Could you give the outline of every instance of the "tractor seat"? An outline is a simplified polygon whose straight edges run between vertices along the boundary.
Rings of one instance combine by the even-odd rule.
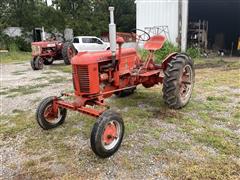
[[[163,45],[166,40],[165,36],[159,35],[157,35],[152,37],[145,43],[144,48],[144,49],[152,51],[155,51],[162,48]]]

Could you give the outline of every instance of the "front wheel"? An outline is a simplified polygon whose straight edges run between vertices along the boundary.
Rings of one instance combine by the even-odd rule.
[[[184,106],[189,102],[192,92],[194,84],[194,78],[195,74],[193,64],[193,62],[190,57],[187,56],[183,54],[176,55],[176,59],[172,59],[168,64],[168,66],[164,73],[165,75],[163,81],[163,98],[165,102],[169,107],[174,109],[178,109]]]
[[[39,70],[43,69],[43,58],[39,57],[41,56],[37,56],[33,58],[30,63],[31,63],[31,66],[33,70]]]
[[[113,111],[109,110],[107,110],[100,116],[95,124],[94,124],[91,135],[91,147],[94,153],[100,157],[105,158],[112,156],[119,148],[121,144],[123,138],[124,132],[124,125],[122,117],[117,113]]]
[[[56,97],[51,96],[42,100],[42,101],[39,105],[36,112],[36,119],[41,128],[42,128],[45,130],[51,129],[56,127],[62,124],[65,120],[67,112],[67,110],[63,108],[58,108],[57,113],[54,113],[53,110],[53,102],[55,98]]]

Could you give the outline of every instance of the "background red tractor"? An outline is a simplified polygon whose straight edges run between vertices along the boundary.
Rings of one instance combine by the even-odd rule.
[[[57,127],[63,123],[66,117],[67,109],[78,111],[84,114],[98,118],[92,129],[91,136],[91,147],[95,154],[104,158],[111,156],[118,150],[122,141],[124,133],[124,123],[122,117],[117,113],[113,111],[104,103],[104,99],[109,97],[114,94],[121,96],[127,96],[134,92],[136,88],[140,84],[147,88],[150,88],[159,83],[163,84],[163,99],[167,106],[176,109],[181,108],[187,104],[191,96],[194,83],[194,76],[193,61],[187,55],[178,53],[173,53],[164,59],[161,64],[154,63],[154,52],[162,47],[166,38],[160,35],[151,37],[145,32],[141,30],[142,34],[140,35],[140,30],[137,30],[138,34],[137,39],[143,41],[147,41],[143,47],[150,52],[145,60],[141,59],[134,48],[120,48],[125,41],[120,37],[116,38],[116,28],[113,15],[114,8],[110,6],[110,22],[109,26],[110,44],[110,50],[98,52],[85,52],[79,53],[72,58],[72,66],[74,94],[64,93],[61,96],[49,97],[43,100],[37,109],[36,118],[39,125],[45,130]],[[70,101],[66,96],[72,96],[73,101]],[[118,50],[116,47],[118,43]]]
[[[72,44],[67,42],[65,43],[51,39],[47,40],[43,40],[45,39],[44,37],[42,41],[40,37],[40,41],[36,42],[32,42],[32,55],[31,66],[33,70],[39,70],[43,68],[43,65],[50,65],[52,64],[54,60],[61,60],[63,59],[65,64],[68,65],[69,65],[72,57],[77,53],[74,47],[69,44]]]

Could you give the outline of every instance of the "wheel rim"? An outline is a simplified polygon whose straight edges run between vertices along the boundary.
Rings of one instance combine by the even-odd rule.
[[[38,56],[36,60],[39,68],[42,69],[43,67],[43,59],[42,58]]]
[[[61,120],[62,116],[60,112],[60,109],[58,109],[58,112],[56,116],[53,112],[53,108],[52,105],[48,105],[45,109],[43,114],[45,119],[48,123],[55,124],[59,122]]]
[[[193,83],[193,74],[192,69],[190,65],[185,65],[187,66],[184,66],[181,78],[180,79],[180,96],[183,101],[189,100],[187,99],[190,97],[192,89]]]
[[[103,147],[107,150],[110,150],[115,147],[118,142],[119,142],[120,136],[120,124],[115,120],[110,121],[107,125],[106,125],[102,135],[102,143]]]

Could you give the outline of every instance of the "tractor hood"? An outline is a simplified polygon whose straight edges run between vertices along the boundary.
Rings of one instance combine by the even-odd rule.
[[[59,45],[63,43],[56,41],[41,41],[39,42],[32,42],[31,45],[34,46],[49,47],[56,47],[56,45]]]
[[[71,64],[76,65],[80,64],[83,65],[87,65],[96,63],[104,61],[107,61],[112,59],[112,52],[109,50],[105,51],[93,52],[80,52],[75,56],[72,59]],[[136,55],[136,50],[133,48],[122,48],[121,51],[121,56],[123,57],[125,56]],[[117,49],[116,54],[116,59],[119,59],[119,52]]]

